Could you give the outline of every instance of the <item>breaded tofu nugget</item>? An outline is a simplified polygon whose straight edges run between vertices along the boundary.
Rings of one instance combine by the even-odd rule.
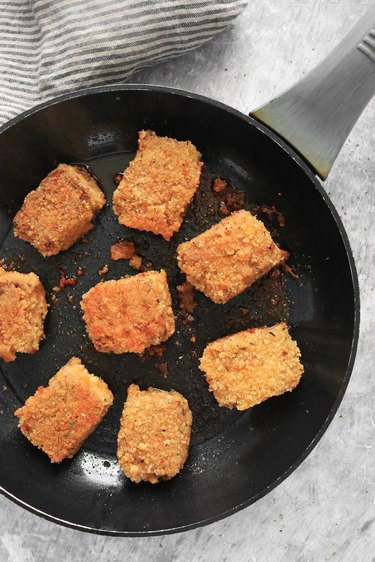
[[[179,245],[177,249],[178,263],[180,268],[186,275],[188,281],[213,301],[219,304],[225,303],[253,284],[257,280],[285,259],[285,255],[276,245],[264,225],[247,211],[241,210],[231,215],[201,234],[190,240]]]
[[[136,156],[125,171],[122,179],[113,196],[113,206],[120,223],[128,227],[148,231],[162,235],[165,240],[169,240],[175,232],[179,230],[187,207],[198,188],[202,164],[200,161],[201,155],[190,141],[178,141],[172,138],[164,137],[159,137],[152,131],[140,131]]]
[[[47,387],[40,386],[33,396],[27,399],[24,406],[18,409],[15,414],[19,419],[18,427],[31,443],[47,454],[53,463],[57,463],[66,458],[71,458],[79,449],[87,437],[93,432],[107,412],[113,402],[113,396],[107,385],[101,378],[89,373],[78,358],[74,357],[51,378]]]
[[[192,421],[192,414],[187,401],[181,394],[175,391],[164,391],[149,387],[147,391],[141,391],[137,385],[133,384],[129,386],[127,399],[124,406],[118,438],[118,449],[117,454],[120,466],[126,476],[136,483],[147,481],[154,484],[161,480],[167,480],[177,475],[184,465],[188,454]]]
[[[304,369],[300,361],[300,351],[296,343],[290,336],[286,324],[282,322],[274,326],[251,329],[234,334],[215,341],[207,345],[200,361],[200,369],[204,372],[211,391],[220,405],[229,408],[235,407],[239,410],[245,410],[270,398],[293,390],[299,382]]]
[[[105,197],[93,177],[83,167],[61,164],[40,183],[38,188],[27,195],[22,206],[14,218],[14,235],[30,243],[44,256],[51,256],[69,248],[83,235],[93,228],[92,222],[96,214],[105,205]]]
[[[44,289],[37,275],[33,273],[26,274],[13,271],[6,271],[0,267],[0,357],[7,362],[13,361],[16,357],[16,352],[32,353],[39,349],[40,340],[44,338],[44,320],[47,313],[47,306]]]
[[[84,295],[81,302],[81,307],[84,313],[83,318],[86,324],[87,332],[97,351],[111,353],[123,353],[130,352],[141,353],[151,345],[155,345],[167,340],[175,332],[175,324],[166,274],[164,270],[146,272],[116,280],[111,280],[97,284]]]

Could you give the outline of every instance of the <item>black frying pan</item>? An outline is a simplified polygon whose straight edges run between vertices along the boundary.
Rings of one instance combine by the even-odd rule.
[[[353,365],[359,330],[359,300],[357,276],[347,237],[335,209],[309,166],[279,137],[257,121],[223,105],[189,93],[158,87],[119,86],[92,89],[62,96],[20,116],[2,128],[0,136],[0,254],[19,271],[34,271],[40,276],[51,303],[51,293],[62,272],[71,277],[80,266],[85,270],[75,286],[58,293],[58,303],[51,306],[46,321],[46,339],[34,355],[19,355],[15,362],[0,365],[1,418],[0,429],[0,484],[2,493],[40,516],[75,528],[113,535],[151,535],[190,529],[223,518],[259,499],[290,474],[311,451],[330,423],[344,394]],[[220,221],[220,197],[211,192],[212,179],[218,176],[225,177],[236,191],[245,192],[245,208],[250,209],[267,224],[279,246],[290,252],[289,264],[298,278],[285,271],[274,272],[225,305],[216,305],[198,293],[195,320],[187,323],[179,313],[176,286],[184,280],[174,260],[176,245]],[[142,256],[157,269],[166,268],[177,317],[177,332],[168,342],[163,356],[106,355],[96,352],[86,335],[79,307],[80,296],[103,278],[97,271],[108,263],[107,279],[134,273],[126,262],[110,262],[109,246],[119,239],[134,239]],[[190,139],[202,153],[205,165],[200,186],[179,233],[168,244],[158,236],[120,227],[110,206],[115,174],[123,170],[136,149],[137,131],[148,128],[179,139]],[[296,391],[272,399],[243,413],[219,408],[198,368],[198,360],[207,342],[248,327],[270,325],[285,319],[301,349],[305,373]],[[38,386],[44,384],[72,355],[80,356],[88,369],[104,378],[115,394],[115,403],[103,422],[73,459],[54,466],[20,434],[13,413]],[[131,383],[181,391],[187,398],[193,411],[192,445],[186,466],[178,477],[158,485],[134,484],[124,478],[116,463],[116,437],[127,388]],[[87,238],[58,256],[43,259],[31,246],[13,237],[12,219],[28,191],[60,162],[85,164],[94,173],[109,201]],[[274,205],[285,219],[285,226],[263,210]],[[168,365],[167,377],[160,371],[160,362]]]
[[[357,278],[347,238],[339,218],[322,187],[302,160],[274,135],[252,119],[222,105],[194,95],[162,88],[122,86],[92,90],[66,96],[15,119],[0,135],[1,255],[19,271],[36,271],[50,296],[62,270],[68,277],[81,265],[85,274],[77,279],[77,285],[58,294],[59,303],[50,307],[46,322],[46,339],[34,355],[19,355],[14,363],[1,363],[1,404],[0,443],[1,447],[0,482],[4,494],[37,513],[77,528],[116,534],[150,534],[186,529],[224,517],[258,499],[288,475],[305,458],[325,430],[340,403],[351,372],[358,335],[359,296]],[[213,195],[210,183],[216,175],[227,178],[236,190],[245,192],[245,206],[249,209],[275,205],[286,221],[283,228],[259,212],[279,245],[291,253],[289,263],[299,279],[285,272],[265,278],[226,305],[216,305],[198,293],[195,320],[188,324],[177,318],[177,332],[168,342],[163,357],[139,358],[133,354],[117,355],[99,354],[88,341],[79,308],[80,295],[102,279],[97,270],[108,264],[107,279],[134,273],[125,261],[110,262],[109,248],[118,238],[134,239],[141,254],[157,268],[166,268],[174,300],[174,311],[178,312],[176,285],[184,281],[173,258],[177,244],[221,220],[217,210],[219,198]],[[179,233],[168,243],[157,236],[123,228],[112,212],[111,195],[115,187],[113,177],[135,153],[138,129],[150,128],[161,134],[192,141],[202,153],[205,164],[201,185]],[[197,364],[204,347],[210,341],[248,327],[269,325],[286,319],[301,349],[305,373],[296,390],[241,413],[218,407]],[[73,459],[54,466],[20,434],[13,412],[39,385],[43,385],[72,355],[80,356],[89,370],[103,377],[115,394],[115,404],[99,427]],[[181,391],[188,399],[193,412],[194,422],[191,451],[185,468],[176,479],[153,486],[148,484],[134,485],[122,476],[116,463],[116,437],[127,388],[131,382]],[[12,236],[12,218],[25,196],[59,162],[85,163],[96,176],[109,202],[87,239],[58,256],[43,259],[34,248]],[[165,378],[156,365],[167,362],[169,374]],[[71,293],[74,303],[66,299]]]

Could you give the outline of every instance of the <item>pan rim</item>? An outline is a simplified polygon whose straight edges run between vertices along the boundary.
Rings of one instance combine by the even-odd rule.
[[[305,450],[290,467],[286,470],[267,487],[247,500],[219,514],[190,523],[167,529],[131,531],[102,529],[82,525],[61,519],[36,508],[6,490],[0,484],[0,493],[24,509],[49,521],[72,529],[105,536],[128,537],[137,537],[158,536],[183,532],[205,526],[224,519],[249,506],[265,496],[280,484],[297,469],[312,451],[325,433],[337,412],[346,391],[353,370],[358,344],[360,329],[360,296],[358,276],[353,255],[345,228],[335,207],[321,184],[311,169],[298,153],[275,133],[252,117],[245,114],[223,103],[205,96],[181,89],[147,84],[118,84],[112,85],[100,86],[71,91],[65,93],[41,103],[25,111],[4,124],[0,128],[0,134],[36,113],[48,107],[79,97],[109,92],[138,90],[160,92],[195,99],[225,111],[243,120],[249,125],[254,127],[270,138],[289,155],[308,177],[326,204],[339,231],[348,261],[353,291],[354,307],[353,332],[348,362],[340,389],[332,408],[320,429]]]

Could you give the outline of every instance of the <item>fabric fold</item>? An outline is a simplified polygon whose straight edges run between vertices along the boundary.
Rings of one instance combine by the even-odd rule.
[[[84,0],[78,2],[74,0],[45,1],[40,0],[7,0],[0,3],[0,124],[38,103],[67,91],[92,86],[120,82],[138,69],[173,58],[200,46],[220,32],[240,13],[247,4],[245,0]]]

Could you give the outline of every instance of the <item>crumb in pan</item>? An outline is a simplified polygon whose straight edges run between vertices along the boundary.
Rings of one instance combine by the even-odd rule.
[[[142,267],[142,261],[143,261],[142,257],[138,255],[134,255],[129,261],[129,265],[132,269],[136,271],[140,271]]]
[[[132,241],[124,240],[116,243],[111,246],[110,251],[112,260],[119,260],[123,259],[128,260],[132,258],[136,253],[136,249],[135,245]]]
[[[278,264],[284,260],[284,254],[275,244],[265,226],[247,211],[241,209],[219,222],[206,231],[192,239],[179,245],[177,249],[178,263],[180,268],[186,275],[188,281],[213,301],[220,304],[225,303],[243,291]]]
[[[156,345],[168,339],[175,332],[175,323],[171,303],[171,299],[165,271],[150,271],[116,280],[112,280],[100,283],[89,290],[82,298],[81,307],[84,313],[83,318],[86,324],[87,332],[97,351],[104,352],[122,353],[129,352],[141,353],[151,345]]]
[[[78,358],[74,357],[51,378],[47,387],[40,386],[34,394],[26,400],[25,405],[17,410],[15,414],[19,419],[18,427],[31,443],[47,454],[52,462],[57,463],[66,458],[71,458],[79,449],[87,437],[93,432],[107,412],[113,401],[113,396],[107,385],[101,378],[89,373]]]
[[[223,178],[219,177],[218,177],[214,179],[214,180],[212,188],[215,193],[221,193],[226,190],[229,186],[228,181]]]
[[[298,384],[304,369],[300,361],[300,352],[297,343],[290,337],[286,323],[282,322],[271,327],[266,327],[251,329],[234,334],[215,341],[207,345],[200,361],[200,369],[204,372],[211,391],[220,405],[229,408],[235,407],[239,410],[245,410],[270,398],[293,390]]]
[[[44,178],[38,188],[28,194],[14,219],[14,235],[30,243],[44,256],[51,256],[69,248],[82,236],[93,228],[93,219],[98,212],[105,204],[105,197],[93,177],[83,167],[61,164]]]
[[[33,273],[21,273],[14,271],[6,271],[0,267],[0,358],[7,362],[15,360],[17,352],[32,353],[39,349],[40,340],[44,338],[44,320],[47,313],[47,306],[44,289],[37,275]]]
[[[156,362],[155,367],[164,378],[168,378],[167,377],[169,373],[168,367],[168,363],[166,362],[160,362],[162,363],[157,363]]]
[[[198,188],[202,165],[200,161],[201,155],[190,141],[180,141],[167,137],[159,137],[152,131],[140,131],[136,156],[125,171],[119,186],[114,193],[113,202],[114,210],[121,224],[129,227],[152,232],[161,235],[165,240],[169,240],[180,228],[186,209]]]
[[[194,312],[197,305],[195,300],[194,289],[193,284],[186,282],[182,284],[177,286],[179,305],[181,312],[190,314]]]
[[[120,466],[126,476],[136,483],[147,481],[154,484],[161,480],[167,480],[177,475],[184,465],[188,454],[192,421],[192,414],[187,401],[181,394],[175,391],[163,391],[151,387],[142,392],[137,385],[133,384],[129,386],[127,399],[124,406],[118,438],[118,449],[117,454]]]
[[[105,265],[99,269],[98,272],[99,275],[102,276],[108,273],[109,272],[109,268],[108,265]]]

